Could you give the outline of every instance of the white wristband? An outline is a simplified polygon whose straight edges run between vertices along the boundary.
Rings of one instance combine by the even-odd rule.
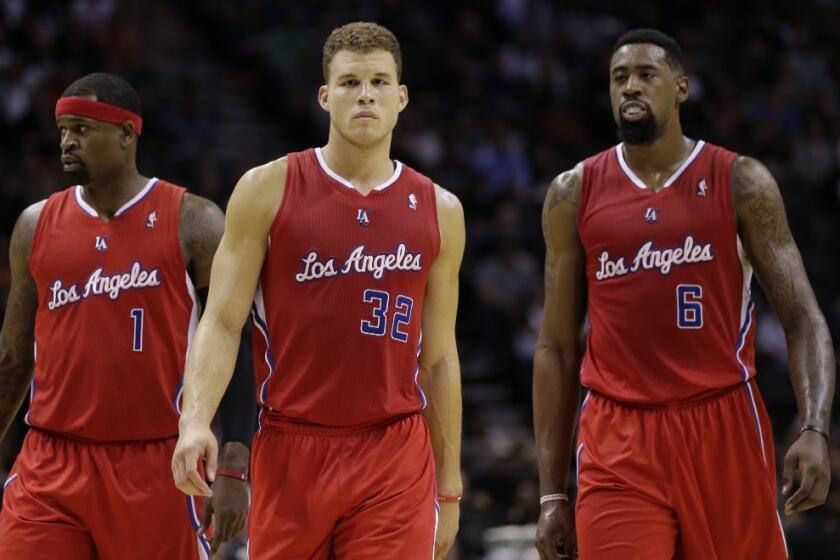
[[[551,501],[564,501],[568,502],[569,498],[567,494],[561,493],[556,493],[552,494],[541,496],[539,501],[540,505],[544,504]]]

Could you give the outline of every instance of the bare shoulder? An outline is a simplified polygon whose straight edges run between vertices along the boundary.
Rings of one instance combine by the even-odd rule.
[[[746,156],[738,156],[732,164],[731,177],[731,183],[734,200],[738,202],[765,193],[778,192],[778,187],[774,178],[765,165],[756,159]]]
[[[205,262],[211,262],[224,230],[224,215],[219,207],[213,202],[203,197],[186,192],[181,206],[179,224],[179,238],[186,263]]]
[[[227,219],[226,223],[228,228],[235,229],[234,233],[249,232],[260,235],[266,234],[280,206],[284,194],[287,168],[287,157],[282,157],[249,170],[241,177],[234,189],[228,204],[226,213]]]
[[[224,215],[218,205],[206,198],[196,195],[190,193],[186,193],[181,207],[180,218],[181,229],[189,231],[195,229],[202,230],[210,227],[223,229]]]
[[[460,217],[463,222],[463,208],[461,203],[456,195],[435,183],[435,196],[439,218],[446,220],[456,220]]]
[[[463,207],[457,196],[438,185],[434,184],[438,221],[441,237],[440,253],[445,256],[444,261],[455,263],[459,263],[462,257],[465,241],[465,223]]]
[[[556,208],[558,204],[564,203],[571,206],[576,209],[579,203],[583,174],[583,162],[579,162],[576,166],[558,175],[550,184],[547,191],[544,208],[548,213]]]
[[[18,248],[24,248],[28,250],[31,245],[38,222],[43,209],[46,203],[46,198],[29,206],[21,213],[16,222],[13,231],[11,241],[12,245]]]

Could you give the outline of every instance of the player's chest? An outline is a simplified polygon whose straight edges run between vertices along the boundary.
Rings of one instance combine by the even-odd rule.
[[[723,193],[713,193],[707,180],[703,177],[684,181],[655,193],[639,189],[613,192],[594,200],[581,220],[580,232],[590,270],[598,281],[646,270],[656,270],[667,275],[672,270],[682,265],[712,262],[720,251],[730,246],[736,234],[734,217]]]
[[[436,221],[431,207],[426,208],[416,195],[408,191],[405,195],[357,197],[335,196],[314,200],[283,216],[283,220],[270,240],[270,251],[277,260],[284,261],[298,282],[343,276],[351,273],[370,274],[379,279],[390,271],[422,271],[436,247]]]
[[[44,300],[53,310],[94,297],[117,300],[129,293],[160,287],[180,264],[179,246],[176,232],[166,232],[159,228],[123,222],[97,223],[90,221],[86,223],[66,223],[46,230],[38,241],[38,257],[31,265],[31,271]]]

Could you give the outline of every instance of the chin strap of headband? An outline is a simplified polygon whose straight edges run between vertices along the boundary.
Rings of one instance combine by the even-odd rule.
[[[142,130],[142,118],[136,113],[110,104],[79,97],[62,97],[56,102],[55,116],[70,115],[87,118],[119,126],[128,121],[134,122],[135,132],[139,136]]]

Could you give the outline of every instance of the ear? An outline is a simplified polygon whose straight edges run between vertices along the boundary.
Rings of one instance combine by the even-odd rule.
[[[132,143],[137,137],[135,126],[132,121],[125,121],[120,127],[120,142],[123,147],[125,147]]]
[[[677,89],[676,100],[678,105],[682,104],[688,99],[690,90],[689,89],[689,81],[687,76],[684,75],[677,79]]]
[[[327,85],[321,85],[318,91],[318,100],[319,104],[324,111],[329,112],[329,90]]]
[[[401,84],[398,86],[399,90],[399,104],[398,108],[400,113],[406,107],[409,101],[409,98],[407,86]]]

